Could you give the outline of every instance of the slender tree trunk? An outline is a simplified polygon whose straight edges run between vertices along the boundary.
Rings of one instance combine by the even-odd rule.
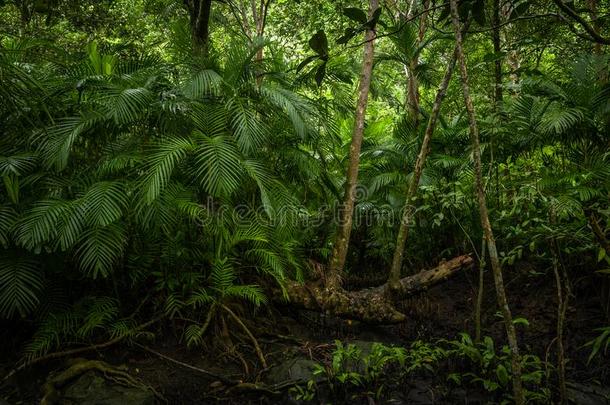
[[[447,67],[447,70],[439,87],[428,122],[418,157],[415,164],[413,175],[409,184],[404,205],[402,218],[397,238],[388,284],[391,289],[397,288],[401,273],[405,247],[408,236],[409,228],[411,224],[415,210],[413,203],[413,199],[416,195],[419,183],[428,154],[429,154],[430,144],[439,115],[442,102],[446,94],[447,89],[455,68],[456,58],[456,51],[454,50],[452,57]]]
[[[349,157],[349,164],[346,179],[346,184],[343,204],[339,213],[339,222],[331,259],[327,282],[328,288],[333,289],[341,286],[341,280],[347,254],[353,218],[359,167],[360,154],[364,131],[365,118],[373,66],[374,43],[376,34],[374,30],[368,29],[365,34],[365,39],[363,61],[359,85],[359,97],[357,103]],[[370,0],[369,18],[378,7],[378,0]]]
[[[494,70],[494,81],[495,85],[494,92],[494,106],[496,110],[502,102],[503,98],[502,79],[502,60],[499,56],[501,49],[500,24],[500,0],[493,0],[492,38],[495,57]]]
[[[414,127],[417,131],[419,125],[420,111],[420,96],[418,80],[416,74],[416,69],[419,63],[419,56],[415,55],[409,62],[409,65],[405,67],[405,72],[407,79],[407,93],[406,108],[414,122]],[[421,44],[424,38],[427,27],[426,22],[428,12],[424,12],[419,18],[418,41],[418,45]],[[407,20],[411,20],[416,11],[415,2],[412,2],[406,17]],[[429,0],[425,0],[422,7],[426,10],[429,6]]]
[[[475,342],[480,342],[482,333],[482,324],[481,320],[482,308],[484,293],[484,271],[486,264],[485,260],[486,252],[486,240],[483,236],[481,246],[481,255],[479,259],[478,287],[477,292],[475,310]]]
[[[482,174],[482,168],[480,150],[479,136],[474,107],[470,94],[469,81],[462,43],[462,35],[460,28],[457,0],[450,0],[451,14],[456,38],[457,60],[460,70],[464,100],[469,120],[469,128],[473,149],[477,196],[479,205],[480,219],[487,245],[492,269],[497,296],[497,301],[503,315],[511,356],[514,398],[516,405],[523,405],[525,401],[521,377],[521,365],[516,333],[506,295],[501,268],[496,245],[488,214]]]
[[[508,93],[512,96],[516,96],[516,91],[515,89],[519,83],[520,79],[520,56],[518,51],[514,48],[514,44],[520,37],[519,32],[513,28],[513,24],[504,25],[503,31],[499,31],[500,35],[504,34],[504,40],[507,52],[506,62],[510,71],[509,75],[511,86]],[[499,19],[505,21],[509,19],[515,5],[511,2],[504,2],[499,11]]]
[[[550,241],[550,245],[552,256],[552,262],[554,275],[556,283],[557,299],[557,321],[556,325],[557,339],[557,367],[559,391],[560,397],[558,402],[562,405],[567,404],[566,371],[566,364],[564,342],[565,316],[567,312],[569,296],[569,282],[565,270],[563,280],[559,268],[560,268],[559,255],[559,248],[556,237],[553,235]],[[550,221],[551,225],[555,225],[556,221],[555,211],[551,211],[550,216]]]
[[[257,11],[254,0],[252,0],[253,16],[255,24],[256,34],[257,38],[262,38],[264,35],[266,24],[267,15],[271,0],[260,0],[259,7]],[[255,62],[262,63],[264,56],[264,48],[260,47],[257,51],[255,58]],[[257,71],[256,78],[257,84],[259,87],[262,83],[263,79],[262,71]]]
[[[189,12],[190,18],[191,31],[195,49],[195,51],[200,53],[204,56],[207,56],[209,51],[209,26],[211,11],[211,6],[212,0],[183,0]]]

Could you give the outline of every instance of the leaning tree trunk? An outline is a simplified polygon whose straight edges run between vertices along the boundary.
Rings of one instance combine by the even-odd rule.
[[[447,70],[437,92],[434,104],[427,125],[421,147],[415,165],[413,175],[408,187],[403,210],[403,214],[399,229],[390,273],[388,286],[393,290],[399,287],[398,282],[400,278],[405,246],[408,236],[409,228],[416,208],[412,205],[418,189],[419,183],[427,157],[429,153],[430,144],[438,119],[442,102],[444,98],[455,67],[456,59],[456,54],[454,50],[452,58],[447,67]]]
[[[356,109],[355,118],[350,149],[349,160],[343,204],[339,213],[339,223],[332,254],[327,279],[327,288],[334,289],[341,286],[341,280],[347,254],[352,224],[355,201],[359,167],[360,154],[363,137],[366,111],[372,74],[373,64],[374,43],[376,34],[373,29],[368,29],[365,34],[364,53],[359,85],[359,96]],[[378,7],[378,0],[370,0],[369,19]]]
[[[457,0],[450,0],[451,15],[456,39],[457,59],[460,70],[463,94],[469,122],[469,129],[472,143],[475,172],[477,196],[479,205],[480,219],[487,245],[497,294],[497,300],[503,315],[508,341],[511,352],[512,378],[515,404],[521,405],[525,403],[521,377],[521,365],[516,333],[506,295],[501,268],[499,260],[495,241],[488,214],[482,175],[482,171],[479,136],[474,107],[470,94],[469,81],[462,43],[462,36],[460,28]]]
[[[437,92],[431,113],[429,118],[420,150],[415,165],[412,177],[408,187],[404,205],[403,212],[398,234],[392,263],[390,271],[388,286],[394,291],[398,286],[398,281],[400,278],[405,248],[410,226],[415,212],[415,208],[412,204],[418,190],[419,183],[427,157],[430,151],[430,144],[440,113],[440,109],[455,68],[457,51],[457,48],[455,48],[445,74]],[[424,38],[420,30],[420,41]],[[468,22],[464,27],[466,30]]]

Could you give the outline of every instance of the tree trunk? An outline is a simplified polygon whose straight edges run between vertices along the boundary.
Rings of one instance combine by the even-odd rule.
[[[413,175],[409,184],[403,209],[403,214],[397,238],[389,279],[389,287],[393,289],[397,288],[400,277],[405,247],[408,236],[409,229],[415,210],[413,204],[413,200],[416,195],[419,183],[427,157],[429,153],[429,147],[438,119],[442,102],[444,98],[455,67],[456,59],[456,53],[454,49],[452,58],[447,67],[447,70],[437,92],[434,104],[428,122],[420,150],[415,165]]]
[[[206,57],[209,51],[209,26],[211,11],[211,6],[212,0],[183,0],[186,6],[190,16],[190,20],[191,32],[195,51]]]
[[[480,218],[489,253],[489,257],[494,278],[498,304],[502,312],[511,354],[513,390],[515,403],[521,405],[525,403],[521,377],[521,369],[520,358],[515,328],[505,292],[504,283],[495,241],[488,214],[482,174],[482,168],[480,150],[479,136],[474,107],[470,94],[469,81],[462,43],[462,36],[460,28],[457,0],[450,0],[451,16],[456,38],[457,60],[460,70],[463,95],[469,121],[469,129],[471,137],[475,170],[477,197],[479,205]]]
[[[327,286],[332,289],[341,286],[341,279],[346,259],[352,225],[358,175],[361,146],[363,138],[366,111],[373,67],[374,42],[376,34],[374,30],[368,29],[365,34],[365,39],[362,69],[359,85],[359,96],[357,104],[350,148],[349,163],[346,179],[344,201],[339,213],[339,222],[327,279]],[[378,7],[378,0],[370,0],[369,19]]]
[[[338,317],[357,320],[372,324],[387,324],[403,322],[408,318],[396,309],[392,300],[386,293],[387,285],[356,291],[346,291],[341,288],[330,290],[325,287],[323,280],[318,281],[304,284],[290,281],[286,284],[285,289],[289,304],[305,309],[329,313]],[[414,295],[444,280],[461,270],[472,267],[474,261],[470,255],[464,255],[442,262],[434,269],[422,271],[414,275],[399,280],[399,287],[391,298],[402,298]],[[284,295],[278,292],[270,295],[279,299]]]
[[[559,255],[560,249],[556,238],[553,232],[550,242],[550,249],[552,257],[552,265],[556,284],[557,300],[557,321],[556,326],[557,338],[557,368],[559,391],[559,403],[563,405],[567,404],[566,369],[566,364],[564,342],[564,336],[565,322],[570,292],[569,281],[566,270],[563,271],[563,277],[559,270],[560,266]],[[556,213],[551,209],[549,221],[552,226],[556,225]]]
[[[497,110],[503,99],[502,80],[502,60],[499,56],[501,51],[500,22],[500,0],[493,0],[492,39],[495,57],[494,68],[494,81],[495,85],[494,90],[494,108]]]

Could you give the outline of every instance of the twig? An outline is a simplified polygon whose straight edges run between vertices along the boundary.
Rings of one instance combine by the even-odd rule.
[[[148,352],[164,359],[168,361],[181,366],[200,373],[204,374],[208,376],[213,377],[228,385],[235,385],[239,384],[239,382],[228,378],[224,376],[180,361],[163,354],[152,349],[144,345],[134,342],[134,345]]]

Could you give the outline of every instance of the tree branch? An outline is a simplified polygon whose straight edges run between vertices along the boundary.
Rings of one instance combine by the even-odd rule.
[[[588,22],[565,3],[561,0],[553,0],[554,3],[566,14],[578,23],[589,35],[594,42],[606,45],[610,45],[610,38],[607,38],[600,35]]]

